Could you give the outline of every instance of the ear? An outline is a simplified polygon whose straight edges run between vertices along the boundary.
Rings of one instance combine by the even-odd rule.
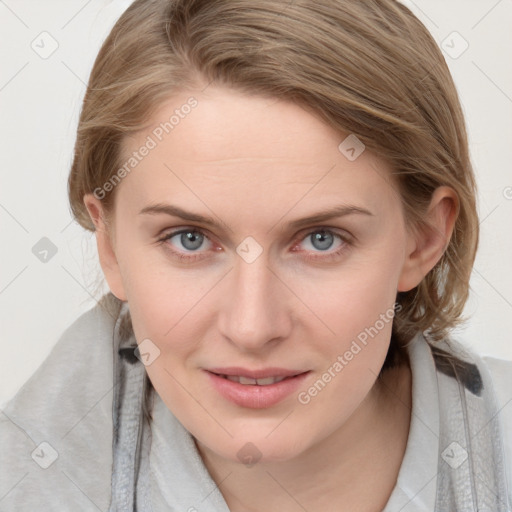
[[[111,292],[120,300],[127,301],[126,296],[119,266],[113,245],[111,234],[108,229],[104,219],[104,211],[101,201],[92,194],[86,194],[84,197],[84,203],[95,227],[95,231],[98,253],[101,266]]]
[[[425,220],[427,225],[408,234],[408,240],[406,250],[405,260],[400,277],[397,292],[407,292],[417,286],[442,257],[449,243],[458,213],[459,203],[456,192],[452,188],[445,186],[441,186],[434,191]]]

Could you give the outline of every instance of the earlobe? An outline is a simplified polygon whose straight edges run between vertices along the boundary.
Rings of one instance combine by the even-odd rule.
[[[96,198],[93,194],[86,194],[84,197],[84,202],[95,228],[95,232],[99,259],[104,274],[111,291],[119,300],[126,301],[126,296],[120,270],[111,235],[104,219],[104,211],[100,200]]]
[[[440,186],[433,194],[425,220],[425,225],[409,235],[406,250],[405,260],[400,277],[397,292],[407,292],[417,286],[442,257],[450,241],[458,213],[459,203],[456,192],[452,188],[445,186]]]

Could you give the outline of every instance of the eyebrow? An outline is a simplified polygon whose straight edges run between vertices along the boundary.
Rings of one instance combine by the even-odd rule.
[[[344,204],[331,207],[307,217],[295,220],[288,223],[289,229],[298,229],[308,224],[319,223],[339,217],[355,214],[361,214],[369,216],[374,216],[374,214],[365,208],[353,205],[348,205]],[[139,213],[139,215],[146,214],[154,215],[163,214],[180,218],[184,220],[201,223],[216,228],[220,227],[220,223],[216,221],[211,217],[206,216],[185,210],[175,205],[160,203],[145,206]]]

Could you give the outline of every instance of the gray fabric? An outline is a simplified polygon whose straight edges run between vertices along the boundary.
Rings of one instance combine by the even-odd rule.
[[[109,512],[120,512],[136,510],[143,511],[149,510],[149,492],[147,488],[140,485],[143,481],[139,477],[141,465],[148,466],[148,449],[150,442],[150,428],[144,428],[144,419],[142,413],[146,390],[147,382],[145,367],[135,355],[136,341],[132,334],[126,337],[123,327],[128,309],[124,303],[116,325],[113,346],[114,353],[113,378],[116,384],[113,400],[113,450],[114,456],[112,474],[112,499]]]
[[[483,362],[475,355],[464,354],[465,358],[454,361],[447,353],[458,345],[452,342],[450,348],[444,343],[437,344],[434,353],[436,364],[439,393],[440,426],[439,437],[439,459],[437,482],[436,512],[464,511],[471,512],[509,512],[512,504],[508,502],[507,485],[505,471],[503,433],[500,428],[499,413],[491,378]]]
[[[118,302],[107,297],[100,306],[96,306],[78,318],[63,334],[44,362],[0,413],[0,512],[20,512],[107,511],[110,500],[112,461],[112,412],[113,388],[112,369],[113,365],[112,348],[113,331],[119,308]],[[54,452],[58,456],[53,460]]]
[[[152,426],[152,442],[150,458],[151,464],[151,498],[154,511],[159,511],[173,510],[187,512],[230,512],[222,494],[211,477],[202,460],[196,447],[192,436],[180,423],[157,394],[155,394],[153,411],[154,419]],[[168,482],[180,482],[179,492]]]

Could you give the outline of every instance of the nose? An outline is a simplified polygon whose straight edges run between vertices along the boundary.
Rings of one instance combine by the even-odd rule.
[[[223,296],[220,300],[219,305],[220,309],[218,319],[220,332],[228,341],[237,346],[239,350],[246,352],[260,351],[274,345],[289,336],[292,326],[291,303],[290,292],[277,276],[275,271],[270,269],[264,254],[249,264],[241,258],[236,259],[234,269],[227,275],[227,282],[223,288]]]

